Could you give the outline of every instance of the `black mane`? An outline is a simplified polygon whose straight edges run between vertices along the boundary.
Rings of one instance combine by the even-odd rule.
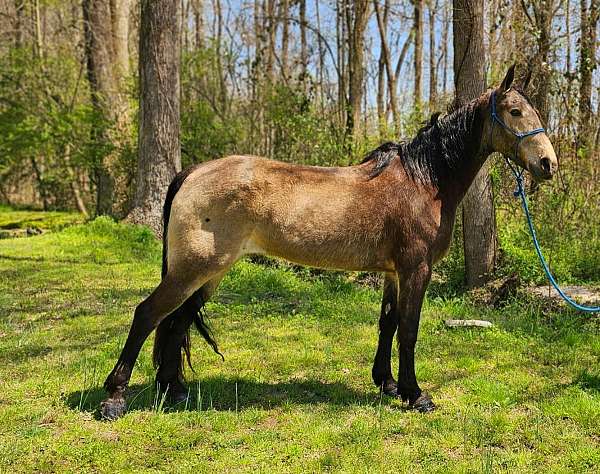
[[[420,129],[412,141],[390,142],[385,143],[365,156],[361,163],[373,162],[374,164],[369,175],[370,179],[377,177],[388,167],[393,160],[399,157],[407,173],[413,180],[426,184],[432,184],[436,185],[454,169],[467,153],[473,142],[472,131],[477,111],[477,101],[473,101],[440,118],[439,111],[433,114],[427,124]]]

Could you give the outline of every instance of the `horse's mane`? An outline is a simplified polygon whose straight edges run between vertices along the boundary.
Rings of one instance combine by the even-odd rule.
[[[471,133],[479,100],[476,99],[440,118],[441,112],[434,113],[429,120],[417,133],[411,141],[389,142],[383,144],[365,156],[361,163],[373,162],[374,164],[369,174],[370,179],[374,178],[382,173],[396,157],[400,159],[406,172],[413,180],[429,184],[438,184],[440,180],[451,171],[462,158],[472,141]]]

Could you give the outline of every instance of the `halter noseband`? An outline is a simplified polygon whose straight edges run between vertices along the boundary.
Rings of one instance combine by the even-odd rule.
[[[492,91],[490,98],[490,104],[492,123],[490,130],[490,147],[492,144],[494,123],[496,122],[506,130],[516,137],[515,147],[513,160],[517,161],[518,149],[520,144],[524,138],[541,133],[545,133],[545,128],[537,128],[533,130],[525,132],[517,132],[507,125],[498,115],[496,111],[496,91]],[[512,172],[517,182],[517,189],[513,194],[517,197],[522,190],[523,180],[523,168],[519,173],[515,168],[507,157],[507,156],[503,154],[505,160]]]
[[[541,133],[545,133],[545,128],[537,128],[533,130],[525,132],[518,132],[513,129],[506,124],[499,116],[496,111],[496,91],[492,91],[490,98],[490,105],[492,122],[492,126],[490,132],[490,145],[492,144],[492,140],[493,128],[495,121],[506,130],[516,137],[516,143],[515,148],[514,159],[516,160],[519,145],[524,138],[535,135]]]

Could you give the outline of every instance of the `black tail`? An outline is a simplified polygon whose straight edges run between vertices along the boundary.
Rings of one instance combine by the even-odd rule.
[[[174,333],[181,323],[185,328],[182,335],[183,339],[181,345],[189,366],[193,370],[191,362],[190,351],[191,344],[189,330],[192,322],[213,350],[223,358],[213,337],[210,329],[206,322],[202,308],[206,301],[203,294],[203,290],[201,287],[176,310],[164,319],[156,329],[153,357],[154,366],[159,367],[163,358],[162,353],[168,341],[170,335],[177,337]],[[169,186],[167,192],[163,209],[163,230],[162,241],[163,245],[161,274],[164,279],[168,269],[168,230],[172,201],[186,179],[197,167],[190,167],[177,174]]]

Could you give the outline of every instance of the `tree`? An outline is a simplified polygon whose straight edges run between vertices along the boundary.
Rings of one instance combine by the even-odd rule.
[[[127,178],[118,170],[119,151],[128,137],[129,109],[125,91],[124,77],[129,73],[129,59],[127,43],[129,0],[84,0],[82,5],[83,9],[87,71],[92,97],[92,103],[98,114],[102,119],[95,131],[96,137],[109,150],[96,166],[96,213],[123,216],[127,204]]]
[[[361,102],[362,104],[364,89],[364,35],[369,16],[369,2],[366,0],[356,0],[352,3],[352,7],[347,9],[348,18],[349,40],[348,56],[349,100],[348,109],[347,128],[351,135],[357,136],[360,126]]]
[[[142,0],[139,51],[140,96],[140,109],[138,162],[135,189],[134,206],[128,217],[129,222],[149,225],[159,236],[162,232],[162,207],[169,183],[181,168],[180,145],[180,70],[180,0]]]
[[[437,100],[437,63],[436,59],[435,22],[435,13],[438,8],[438,4],[437,0],[429,0],[428,3],[429,37],[429,102],[432,108],[434,108]]]
[[[385,66],[388,88],[389,101],[394,123],[394,128],[396,131],[400,121],[400,117],[397,109],[396,86],[396,81],[392,66],[391,55],[387,39],[387,23],[390,9],[389,0],[385,0],[383,15],[380,11],[378,0],[373,2],[377,20],[378,28],[380,35],[380,42],[381,46],[380,57],[379,79],[380,83],[378,89],[378,95],[383,96],[382,86],[383,78],[383,66]],[[378,110],[378,116],[381,123],[384,114],[382,110]],[[381,102],[381,97],[378,97],[378,109],[383,109]]]
[[[87,62],[87,72],[92,95],[92,103],[99,114],[108,124],[116,121],[116,94],[117,88],[113,68],[113,49],[110,5],[108,0],[99,1],[89,0],[84,0],[82,5],[85,31],[85,47]],[[112,210],[114,187],[114,181],[108,169],[106,159],[96,166],[96,187],[97,191],[96,204],[96,214],[110,214]],[[110,144],[110,133],[102,124],[95,133],[97,139]]]
[[[422,66],[423,44],[423,26],[422,17],[424,2],[423,0],[413,0],[414,12],[414,16],[413,18],[414,24],[413,28],[415,33],[414,40],[414,102],[415,106],[420,107],[422,99]]]
[[[579,64],[579,77],[580,81],[579,100],[579,136],[581,146],[589,152],[589,148],[594,144],[594,140],[589,138],[591,130],[592,116],[593,112],[592,105],[592,78],[593,72],[596,66],[596,32],[600,7],[597,0],[589,0],[581,0],[580,7],[581,34],[580,39]]]
[[[492,188],[488,167],[484,166],[476,178],[463,201],[463,241],[465,260],[466,283],[468,287],[478,286],[488,280],[495,266],[496,258],[496,230]],[[462,34],[453,34],[454,62],[455,101],[458,107],[479,96],[485,89],[485,59],[483,35],[483,0],[453,0],[453,30]]]

